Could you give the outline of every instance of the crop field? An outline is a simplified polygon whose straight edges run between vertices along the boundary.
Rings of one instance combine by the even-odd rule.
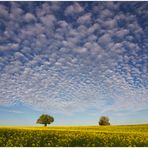
[[[0,146],[3,147],[11,147],[15,146],[20,147],[26,146],[25,147],[58,147],[62,146],[69,147],[96,147],[100,146],[105,147],[112,147],[116,146],[120,147],[125,146],[134,146],[139,147],[148,146],[148,125],[124,125],[120,126],[61,126],[39,127],[10,127],[4,126],[6,127],[0,127]]]

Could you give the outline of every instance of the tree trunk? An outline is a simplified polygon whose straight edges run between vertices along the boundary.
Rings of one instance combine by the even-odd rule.
[[[47,127],[47,123],[45,123],[44,126]]]

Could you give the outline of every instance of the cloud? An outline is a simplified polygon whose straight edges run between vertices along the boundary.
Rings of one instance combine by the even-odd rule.
[[[42,23],[48,27],[53,26],[53,24],[56,20],[55,16],[53,15],[45,15],[47,16],[43,16],[40,18]]]
[[[114,29],[116,27],[117,23],[115,19],[112,19],[105,21],[103,25],[104,25],[105,28],[110,29]]]
[[[110,34],[107,33],[103,35],[99,38],[99,43],[103,46],[108,46],[108,43],[109,45],[112,41]]]
[[[77,23],[84,24],[90,22],[91,18],[91,13],[88,13],[84,15],[79,17],[77,21],[79,22]]]
[[[26,13],[24,17],[24,19],[26,22],[35,21],[36,19],[34,15],[30,13]]]
[[[112,17],[114,14],[113,15],[114,12],[108,9],[104,9],[101,13],[100,15],[101,19],[102,17],[103,19]]]
[[[67,15],[71,15],[83,12],[84,10],[83,6],[82,8],[81,5],[79,3],[75,2],[74,4],[67,7],[64,13],[65,13],[66,17]]]
[[[115,34],[117,37],[123,39],[127,34],[128,36],[129,30],[125,29],[124,29],[120,30],[118,30]]]
[[[5,45],[2,45],[0,47],[0,51],[10,50],[14,50],[18,48],[20,46],[16,43],[10,43],[4,46]]]
[[[4,17],[8,16],[8,12],[7,7],[3,6],[5,5],[0,5],[0,14],[3,18]]]
[[[75,48],[74,50],[79,53],[83,53],[87,52],[87,49],[85,48]]]
[[[0,14],[3,16],[0,21],[3,26],[0,32],[1,45],[0,46],[0,105],[13,105],[19,102],[37,109],[66,113],[71,112],[84,111],[92,108],[103,111],[110,110],[136,110],[147,109],[148,101],[148,97],[147,51],[146,28],[140,24],[139,18],[134,16],[133,12],[125,13],[122,2],[114,3],[106,2],[102,3],[94,2],[90,4],[77,2],[73,3],[56,3],[44,2],[37,5],[33,5],[33,9],[25,8],[21,2],[14,2],[9,5],[0,4]],[[145,14],[142,5],[137,8],[138,15]]]

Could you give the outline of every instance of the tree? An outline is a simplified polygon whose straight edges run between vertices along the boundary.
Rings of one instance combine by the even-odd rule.
[[[37,120],[36,123],[43,124],[45,125],[43,126],[47,126],[47,124],[52,124],[50,123],[54,122],[54,118],[53,117],[46,114],[42,114]]]
[[[99,121],[99,125],[110,125],[109,118],[106,116],[101,116]]]

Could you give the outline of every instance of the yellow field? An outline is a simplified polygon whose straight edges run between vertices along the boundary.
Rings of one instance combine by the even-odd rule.
[[[15,146],[32,146],[41,147],[52,146],[50,147],[56,146],[60,147],[61,146],[73,147],[78,146],[76,147],[82,146],[89,147],[106,146],[104,147],[113,146],[148,146],[148,124],[144,124],[146,125],[142,125],[110,126],[62,126],[40,127],[20,127],[22,126],[14,127],[10,127],[6,126],[4,127],[0,127],[0,146],[2,147],[6,146],[10,147]]]

